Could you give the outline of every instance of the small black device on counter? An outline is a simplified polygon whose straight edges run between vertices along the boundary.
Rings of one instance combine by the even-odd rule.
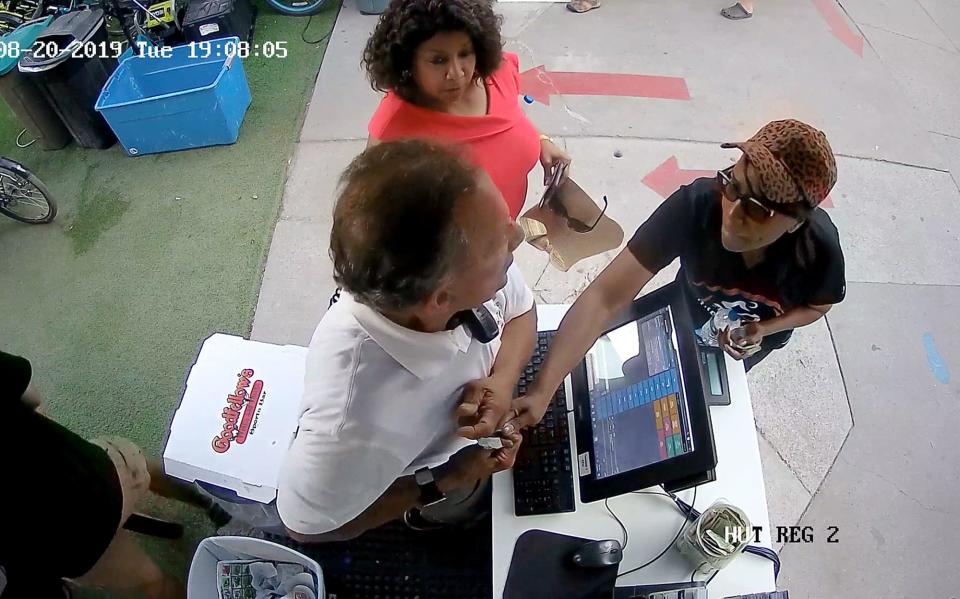
[[[216,39],[237,36],[242,43],[252,40],[256,17],[256,7],[251,4],[250,0],[192,0],[189,4],[184,15],[182,25],[186,41],[196,43]]]
[[[731,401],[728,379],[725,364],[725,353],[718,347],[707,347],[698,344],[697,350],[704,395],[707,405],[730,405]]]

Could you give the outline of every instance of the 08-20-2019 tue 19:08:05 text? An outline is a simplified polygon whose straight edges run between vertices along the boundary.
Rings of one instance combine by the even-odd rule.
[[[0,58],[13,58],[18,59],[31,52],[35,59],[41,60],[58,58],[67,50],[72,58],[119,58],[129,45],[123,41],[111,41],[78,43],[62,48],[55,40],[45,41],[41,40],[26,46],[15,40],[11,41],[0,40]],[[189,42],[185,45],[190,59],[227,58],[234,54],[239,58],[286,58],[288,54],[287,42],[283,40],[258,42],[238,41],[219,42],[211,41]],[[139,41],[137,55],[150,58],[171,58],[174,54],[174,46],[157,46]]]

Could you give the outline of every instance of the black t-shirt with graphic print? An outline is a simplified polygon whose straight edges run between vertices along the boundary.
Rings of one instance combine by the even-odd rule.
[[[714,178],[701,178],[673,193],[636,232],[627,246],[643,267],[655,273],[679,257],[681,268],[678,278],[688,294],[696,327],[700,327],[719,308],[735,309],[743,321],[767,320],[799,306],[836,304],[843,300],[845,293],[844,261],[837,230],[828,215],[821,209],[814,210],[805,224],[795,232],[785,234],[768,248],[763,261],[748,269],[740,254],[726,250],[721,243],[721,188]],[[786,343],[793,331],[785,331],[764,338],[763,347],[777,348]]]

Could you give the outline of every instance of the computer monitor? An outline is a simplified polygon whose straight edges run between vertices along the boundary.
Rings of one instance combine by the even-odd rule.
[[[717,464],[693,328],[682,291],[676,284],[671,284],[635,301],[628,312],[600,337],[573,374],[572,384],[577,432],[577,470],[579,474],[581,502],[589,502],[656,485],[693,477],[711,470]]]
[[[593,433],[595,478],[602,479],[688,453],[693,450],[693,440],[689,422],[689,413],[681,379],[679,357],[675,349],[672,318],[669,307],[663,307],[637,321],[622,326],[602,336],[586,356],[587,381]]]

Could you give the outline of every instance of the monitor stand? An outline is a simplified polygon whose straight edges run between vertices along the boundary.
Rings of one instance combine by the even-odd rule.
[[[663,483],[662,486],[667,493],[674,493],[708,483],[716,480],[715,469],[710,470],[702,473],[698,473],[687,477]]]

